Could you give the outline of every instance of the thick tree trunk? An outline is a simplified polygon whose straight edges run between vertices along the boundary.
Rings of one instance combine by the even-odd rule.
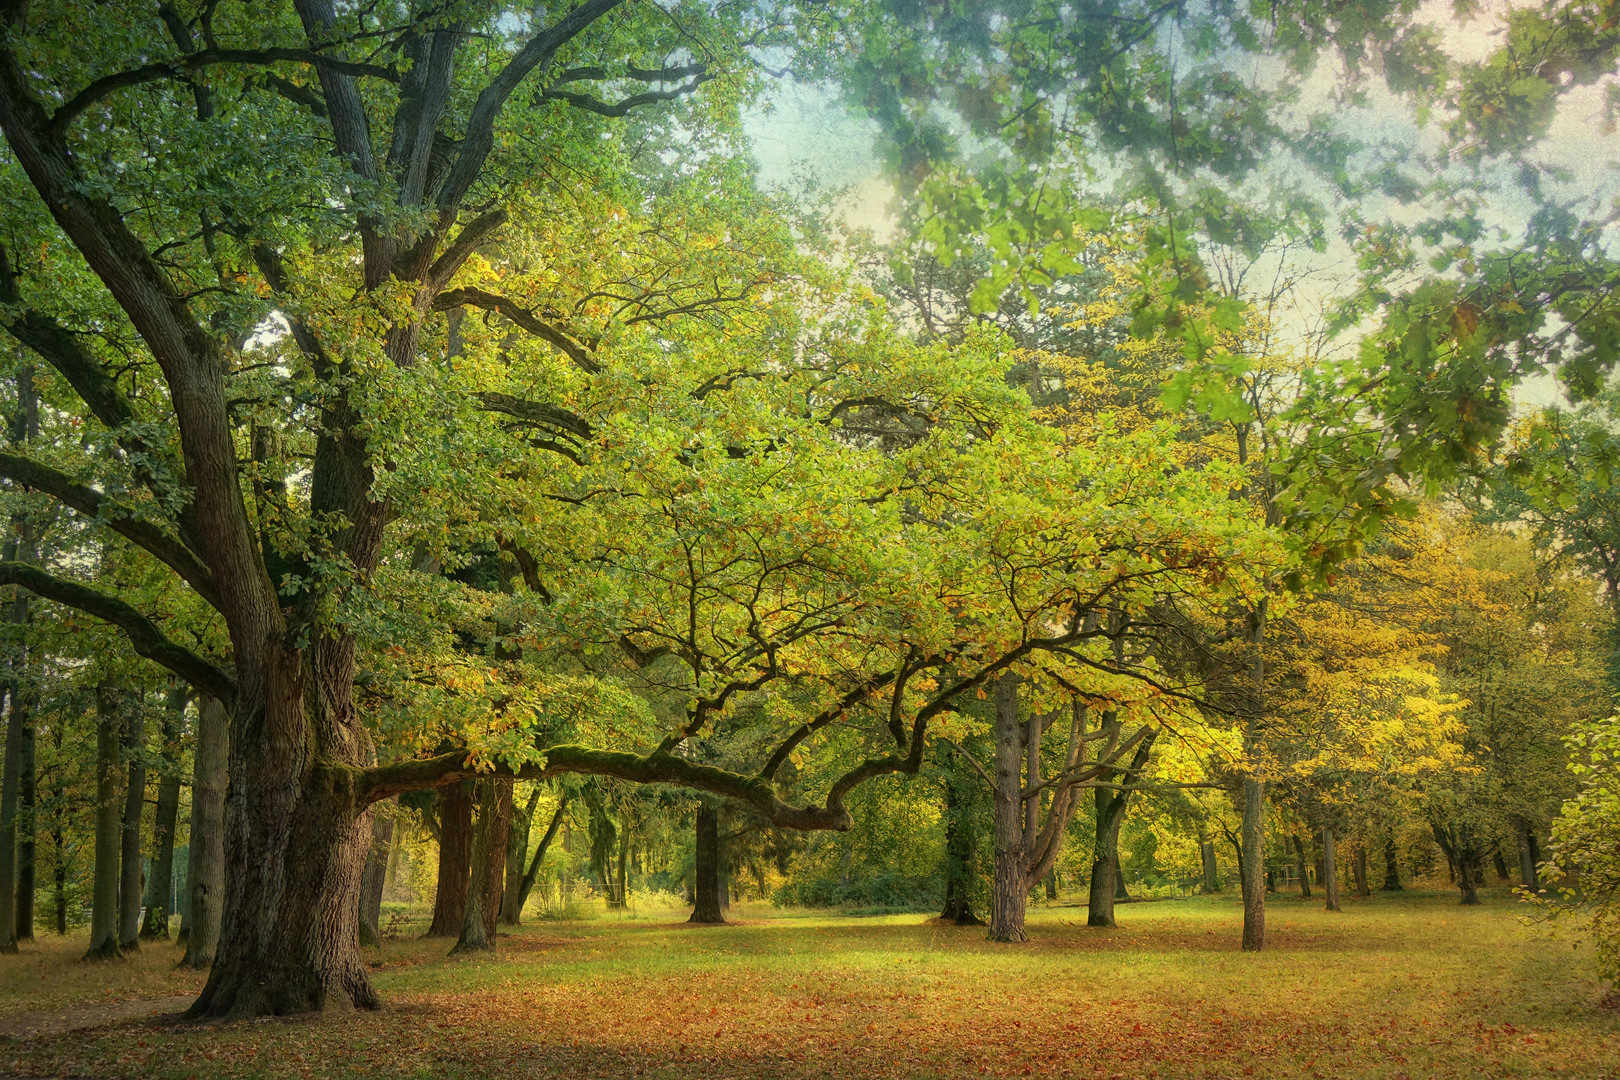
[[[724,920],[721,910],[720,882],[719,821],[718,808],[707,799],[699,804],[696,821],[695,858],[694,909],[688,921],[701,924],[723,924]]]
[[[215,698],[204,696],[198,700],[198,718],[194,752],[190,837],[187,864],[187,899],[186,952],[181,965],[205,970],[212,967],[219,945],[226,894],[225,833],[225,808],[231,727],[225,706]]]
[[[1215,846],[1205,833],[1200,831],[1200,844],[1202,875],[1201,891],[1205,894],[1215,894],[1220,892]]]
[[[1339,886],[1336,863],[1336,839],[1332,826],[1325,826],[1323,830],[1323,860],[1322,883],[1325,895],[1325,910],[1336,912],[1341,911],[1339,899]]]
[[[15,931],[17,883],[15,854],[16,850],[18,795],[21,749],[21,726],[16,708],[13,703],[9,709],[5,735],[3,772],[0,776],[0,953],[15,953],[19,950]],[[15,693],[4,693],[5,700],[14,702]]]
[[[1514,823],[1517,840],[1521,884],[1532,892],[1537,892],[1540,888],[1537,860],[1534,855],[1534,840],[1527,824],[1521,820]]]
[[[1024,731],[1019,722],[1019,676],[1007,672],[998,679],[995,692],[995,716],[993,733],[995,748],[994,828],[995,832],[994,867],[989,938],[1000,942],[1022,942],[1026,940],[1025,923],[1029,886],[1022,797]]]
[[[189,694],[184,687],[171,689],[162,732],[164,769],[160,780],[154,825],[154,851],[151,872],[146,885],[145,907],[140,933],[142,940],[168,939],[169,935],[170,903],[172,889],[174,841],[181,783],[179,774],[183,717]]]
[[[469,887],[473,839],[471,784],[465,781],[439,790],[440,843],[437,890],[433,917],[425,937],[459,937],[464,919]]]
[[[125,695],[121,688],[104,682],[96,690],[97,734],[95,855],[93,874],[90,944],[86,959],[112,959],[122,956],[119,944],[119,862],[121,843],[121,805],[119,785],[123,770],[120,752],[125,721],[124,715]]]
[[[1400,891],[1404,888],[1400,880],[1396,845],[1393,838],[1387,838],[1384,847],[1385,869],[1384,881],[1381,887],[1381,891]]]
[[[1119,862],[1117,840],[1124,813],[1127,792],[1116,792],[1099,788],[1094,791],[1095,823],[1093,859],[1088,895],[1087,926],[1107,928],[1116,926],[1114,910],[1119,888]]]
[[[1268,886],[1265,867],[1264,812],[1264,783],[1251,775],[1243,781],[1244,804],[1241,828],[1243,859],[1241,869],[1244,912],[1242,939],[1242,948],[1246,951],[1262,951],[1265,943],[1265,894]]]
[[[1476,890],[1482,879],[1480,853],[1465,844],[1458,846],[1457,859],[1458,886],[1461,894],[1460,904],[1467,906],[1481,903]]]
[[[515,810],[507,844],[505,870],[499,922],[504,925],[516,925],[520,924],[525,863],[533,820],[541,793],[539,785],[534,785],[529,801],[521,813]]]
[[[1367,854],[1365,841],[1357,844],[1353,866],[1356,889],[1356,896],[1364,898],[1369,897],[1370,893],[1368,877]]]
[[[450,955],[474,952],[486,952],[494,949],[505,861],[507,836],[511,817],[512,781],[493,778],[480,778],[474,783],[478,814],[471,857],[471,876],[462,929]]]
[[[1302,899],[1309,900],[1313,897],[1309,879],[1309,866],[1302,839],[1296,832],[1292,837],[1292,841],[1296,856],[1296,868],[1299,878],[1299,883]]]
[[[372,842],[361,881],[358,923],[359,942],[364,947],[380,947],[380,907],[395,825],[397,798],[387,805],[373,809]]]
[[[144,702],[138,694],[126,703],[124,751],[127,762],[127,774],[122,821],[120,879],[119,940],[121,949],[127,952],[138,951],[141,908],[144,891],[142,848],[142,823],[145,801],[145,751]]]
[[[534,886],[547,851],[564,820],[570,796],[564,793],[548,827],[523,877],[513,914],[513,926],[520,920],[522,911]]]

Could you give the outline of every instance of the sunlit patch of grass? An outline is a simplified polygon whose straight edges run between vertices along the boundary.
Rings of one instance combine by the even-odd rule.
[[[1032,912],[1028,946],[993,945],[977,929],[930,925],[921,916],[771,918],[768,908],[737,908],[738,926],[702,928],[644,918],[536,922],[502,939],[493,959],[448,960],[446,941],[396,940],[371,954],[375,981],[390,1007],[381,1013],[179,1029],[155,1023],[124,1024],[66,1037],[0,1045],[0,1072],[177,1077],[592,1077],[729,1078],[1053,1076],[1096,1077],[1482,1078],[1556,1075],[1597,1079],[1620,1075],[1620,1016],[1595,1006],[1602,993],[1584,952],[1525,931],[1506,892],[1489,894],[1483,908],[1459,908],[1452,893],[1349,899],[1339,916],[1285,897],[1270,905],[1270,948],[1258,956],[1238,951],[1240,907],[1229,897],[1124,906],[1118,930],[1087,930],[1082,909],[1056,907]],[[59,967],[38,986],[40,1002],[101,993],[108,984]],[[14,958],[0,958],[7,1005],[29,996],[10,989]]]

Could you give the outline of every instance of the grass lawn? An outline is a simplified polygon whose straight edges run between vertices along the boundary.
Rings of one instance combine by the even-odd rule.
[[[0,1040],[0,1075],[187,1077],[900,1077],[1053,1076],[1135,1080],[1154,1077],[1620,1077],[1620,1014],[1602,1007],[1588,952],[1518,925],[1516,906],[1506,892],[1486,891],[1484,907],[1461,909],[1452,891],[1346,901],[1343,915],[1283,897],[1269,907],[1269,949],[1257,957],[1238,952],[1240,905],[1226,897],[1122,906],[1118,931],[1085,929],[1083,907],[1032,911],[1028,946],[992,946],[980,930],[929,925],[922,916],[776,918],[767,910],[734,912],[740,925],[700,929],[649,918],[538,923],[503,938],[492,960],[448,960],[446,941],[395,940],[373,955],[376,982],[389,1007],[381,1012],[191,1028],[169,1016],[116,1020],[69,1033]],[[192,993],[199,976],[172,970],[175,950],[159,945],[122,964],[80,965],[84,941],[46,939],[0,961],[0,1030],[18,1030],[18,1012]]]

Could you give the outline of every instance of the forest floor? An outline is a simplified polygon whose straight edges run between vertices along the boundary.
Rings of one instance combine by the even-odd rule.
[[[655,916],[535,923],[504,936],[493,959],[446,959],[448,941],[401,938],[372,953],[375,981],[389,1007],[379,1012],[198,1027],[179,1022],[180,997],[201,987],[198,974],[176,970],[173,946],[150,946],[123,963],[80,964],[83,940],[46,938],[0,960],[0,1076],[417,1078],[552,1077],[744,1078],[1049,1076],[1130,1080],[1225,1077],[1370,1078],[1620,1077],[1620,1013],[1603,1007],[1588,948],[1519,924],[1521,909],[1505,891],[1489,890],[1482,907],[1460,908],[1453,892],[1346,898],[1342,915],[1286,896],[1268,904],[1269,947],[1259,956],[1239,952],[1239,903],[1227,896],[1122,906],[1117,930],[1090,930],[1075,908],[1033,909],[1027,946],[991,945],[979,929],[929,924],[923,916],[780,915],[739,906],[736,926],[692,928]]]

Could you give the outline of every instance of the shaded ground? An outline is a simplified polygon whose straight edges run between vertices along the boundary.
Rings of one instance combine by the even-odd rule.
[[[1481,908],[1461,909],[1450,894],[1347,902],[1343,916],[1288,899],[1271,906],[1271,948],[1259,957],[1237,951],[1240,908],[1225,898],[1124,907],[1119,931],[1089,931],[1064,908],[1035,914],[1027,947],[992,946],[979,929],[924,925],[924,917],[753,919],[748,925],[702,929],[632,922],[543,923],[503,939],[493,960],[446,960],[444,941],[393,941],[375,955],[375,978],[390,1007],[379,1013],[192,1029],[161,1020],[116,1020],[92,1030],[0,1041],[0,1074],[186,1077],[579,1077],[736,1078],[1049,1076],[1095,1078],[1319,1077],[1400,1078],[1559,1076],[1609,1080],[1620,1075],[1620,1015],[1594,1007],[1602,994],[1585,951],[1519,927],[1510,897],[1494,893]],[[49,998],[60,1008],[72,982],[92,1001],[116,986],[116,966],[53,965],[49,945],[0,959],[0,1032],[28,1001]],[[130,983],[148,992],[165,978],[196,979],[192,973],[164,973],[151,950],[125,967]],[[15,991],[11,974],[34,970],[33,992]]]

